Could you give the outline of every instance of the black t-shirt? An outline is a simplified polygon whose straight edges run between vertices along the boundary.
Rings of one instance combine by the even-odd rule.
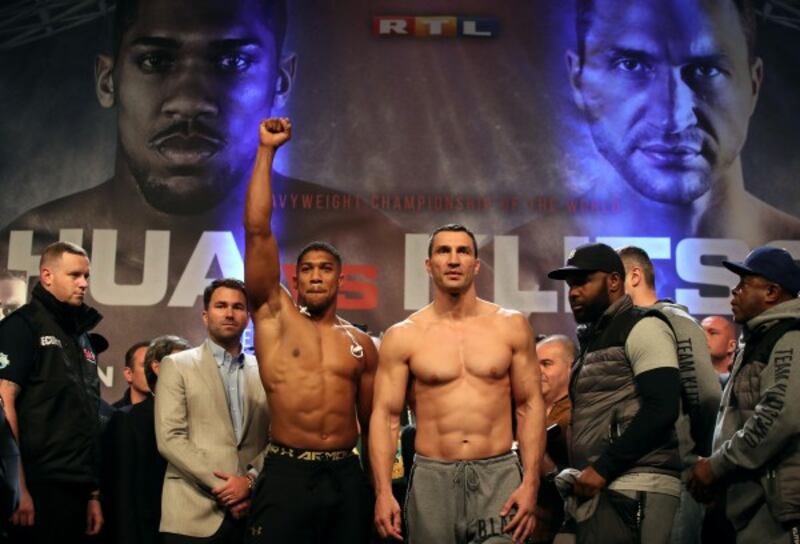
[[[36,336],[27,321],[16,313],[12,313],[0,323],[0,379],[11,381],[23,387],[33,369],[36,345]]]

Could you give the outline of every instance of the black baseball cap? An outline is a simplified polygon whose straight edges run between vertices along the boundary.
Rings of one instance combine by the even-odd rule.
[[[577,272],[591,272],[600,271],[610,273],[616,272],[624,277],[625,273],[623,262],[615,250],[606,244],[598,243],[592,243],[579,246],[571,252],[564,267],[551,271],[547,276],[552,279],[563,280],[568,276]]]
[[[800,293],[800,269],[789,252],[784,249],[768,246],[763,246],[755,249],[749,253],[743,262],[722,261],[724,267],[740,276],[754,275],[761,276],[772,282],[776,283],[794,295]]]

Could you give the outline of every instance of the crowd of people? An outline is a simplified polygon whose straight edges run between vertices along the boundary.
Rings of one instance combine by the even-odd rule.
[[[367,543],[385,539],[420,544],[496,542],[740,542],[788,542],[800,539],[800,441],[795,358],[800,349],[800,268],[786,250],[765,246],[753,250],[743,262],[722,262],[740,281],[732,291],[731,309],[742,335],[725,316],[711,316],[698,323],[683,306],[658,298],[653,264],[644,249],[592,243],[580,246],[548,277],[566,282],[578,343],[567,330],[536,337],[526,316],[478,298],[474,280],[481,267],[475,235],[463,225],[446,224],[431,233],[425,265],[433,287],[433,302],[390,328],[379,341],[337,315],[337,295],[342,282],[342,255],[328,242],[311,242],[297,256],[296,299],[280,284],[279,248],[272,226],[272,168],[277,149],[292,137],[289,119],[273,117],[260,124],[258,150],[245,204],[245,279],[214,279],[204,291],[202,317],[208,338],[196,348],[174,334],[132,344],[126,355],[124,374],[131,387],[113,407],[100,400],[97,360],[103,341],[90,332],[103,317],[85,302],[91,268],[87,252],[71,242],[55,242],[41,255],[39,279],[29,300],[0,322],[0,397],[3,409],[1,510],[10,516],[4,527],[10,542],[218,542]],[[406,472],[402,509],[392,480],[405,409],[413,411],[413,462]],[[252,318],[255,356],[242,349],[242,334]]]

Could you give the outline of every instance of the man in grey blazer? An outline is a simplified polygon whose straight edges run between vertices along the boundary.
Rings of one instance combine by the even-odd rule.
[[[269,413],[255,358],[243,353],[240,340],[248,320],[246,294],[243,282],[233,279],[217,279],[205,289],[203,319],[208,331],[208,339],[198,347],[166,357],[161,361],[155,407],[155,426],[158,449],[168,463],[162,494],[162,515],[160,528],[165,544],[199,542],[222,543],[241,541],[244,529],[243,518],[247,511],[252,483],[261,467],[264,451],[268,443]]]

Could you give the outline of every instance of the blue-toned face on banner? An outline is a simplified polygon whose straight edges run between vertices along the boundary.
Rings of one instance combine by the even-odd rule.
[[[120,158],[136,180],[149,203],[159,209],[173,213],[192,213],[210,208],[221,201],[245,180],[251,167],[257,139],[259,120],[269,115],[278,90],[288,89],[288,83],[281,83],[278,46],[274,32],[267,20],[266,0],[150,0],[139,2],[134,20],[124,33],[112,74],[114,102],[118,109],[119,150],[117,176],[120,172]]]
[[[705,194],[713,184],[729,182],[740,173],[739,154],[746,138],[749,120],[754,108],[761,80],[761,61],[750,57],[740,14],[733,0],[597,0],[589,3],[579,1],[578,50],[567,54],[575,100],[589,125],[597,149],[639,193],[656,201],[675,204],[688,204]]]

